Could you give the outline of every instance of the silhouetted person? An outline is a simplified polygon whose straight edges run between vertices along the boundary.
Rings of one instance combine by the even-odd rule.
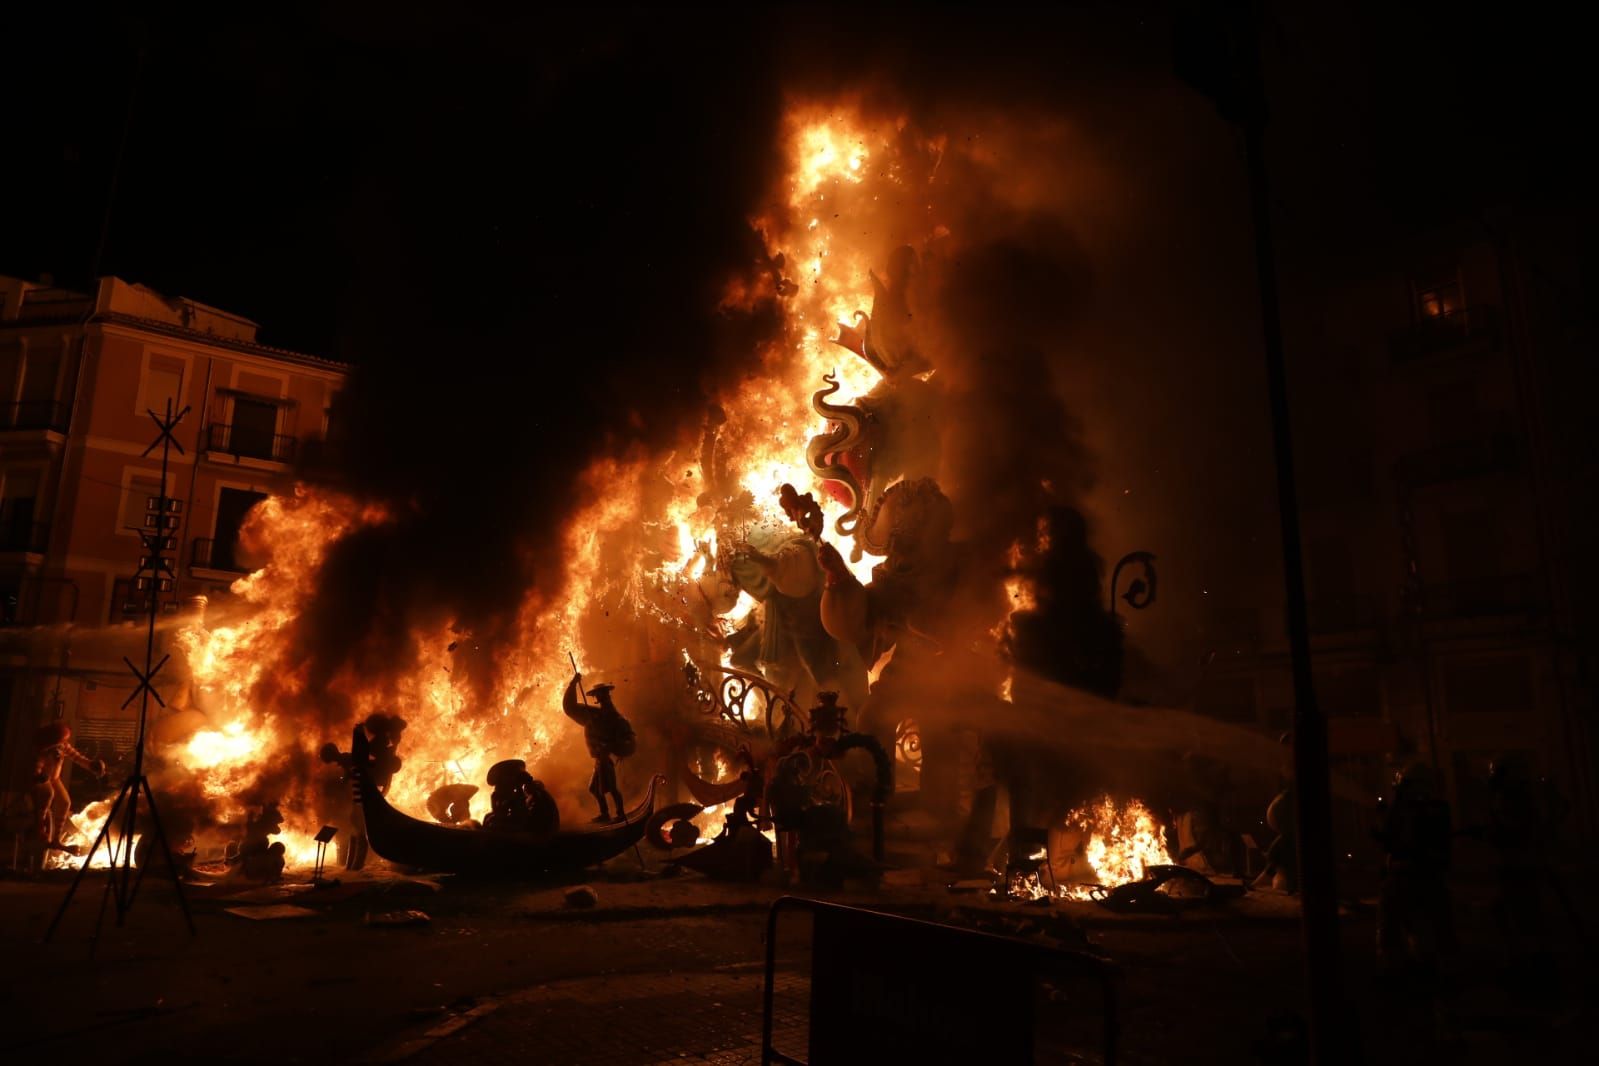
[[[72,730],[65,722],[57,721],[40,727],[35,736],[36,756],[32,791],[38,835],[47,849],[68,850],[61,839],[72,810],[71,798],[60,776],[68,760],[98,777],[104,777],[106,770],[103,760],[87,757],[71,744]]]
[[[1451,811],[1438,786],[1436,773],[1426,763],[1414,762],[1397,776],[1392,803],[1379,806],[1380,821],[1374,833],[1385,855],[1379,903],[1378,948],[1380,961],[1387,970],[1408,973],[1431,985],[1437,982],[1440,956],[1452,950],[1455,939],[1447,877],[1451,861]]]

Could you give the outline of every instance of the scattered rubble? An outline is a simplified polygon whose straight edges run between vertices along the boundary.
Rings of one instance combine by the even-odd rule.
[[[383,927],[406,927],[427,925],[431,923],[431,917],[423,911],[411,909],[373,914],[369,912],[364,919],[367,925]]]

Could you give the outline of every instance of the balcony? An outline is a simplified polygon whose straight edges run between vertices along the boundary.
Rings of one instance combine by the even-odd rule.
[[[1398,478],[1409,487],[1419,487],[1479,477],[1496,473],[1513,473],[1520,469],[1520,443],[1510,430],[1500,430],[1483,436],[1412,452],[1400,458],[1395,467]]]
[[[193,570],[206,570],[241,575],[250,573],[252,569],[237,558],[237,544],[218,544],[214,538],[195,538],[193,542],[190,565]]]
[[[8,520],[0,521],[0,553],[44,554],[47,550],[49,539],[49,524],[26,521],[9,520],[9,515]]]
[[[1423,318],[1404,329],[1392,333],[1389,338],[1389,355],[1394,366],[1449,354],[1476,354],[1496,350],[1499,345],[1499,324],[1496,307],[1484,306],[1451,311],[1445,314]]]
[[[69,413],[67,405],[57,401],[23,401],[0,406],[0,430],[11,431],[43,431],[66,434]]]
[[[226,455],[238,459],[251,459],[286,464],[293,461],[296,441],[292,436],[268,432],[252,427],[221,423],[211,423],[207,428],[206,449],[214,455]]]

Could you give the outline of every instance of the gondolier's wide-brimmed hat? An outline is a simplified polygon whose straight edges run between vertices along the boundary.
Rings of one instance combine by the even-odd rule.
[[[613,690],[616,687],[610,683],[601,683],[587,690],[587,695],[591,696],[598,697]]]

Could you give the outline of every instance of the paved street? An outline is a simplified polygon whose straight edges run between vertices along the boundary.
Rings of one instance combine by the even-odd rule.
[[[167,889],[151,881],[123,930],[110,923],[92,961],[87,942],[99,896],[88,883],[54,944],[37,942],[66,885],[0,882],[0,943],[6,952],[4,1052],[83,1061],[139,1061],[166,1053],[241,1062],[400,1061],[420,1064],[758,1062],[762,944],[769,889],[714,885],[694,878],[638,882],[636,873],[617,867],[619,881],[593,880],[600,904],[589,912],[564,907],[564,889],[416,882],[391,876],[323,891],[297,888],[194,900],[199,936],[189,939]],[[1236,910],[1184,917],[1121,919],[1088,905],[1068,909],[1090,947],[1113,958],[1120,972],[1123,1062],[1260,1062],[1254,1047],[1274,1014],[1295,1009],[1300,986],[1297,926],[1290,900],[1264,898]],[[1582,1019],[1553,1009],[1516,1018],[1478,1019],[1453,1044],[1455,1061],[1502,1061],[1519,1051],[1554,1051],[1576,1039]],[[777,1026],[786,1050],[803,1055],[809,971],[804,921],[785,920],[779,951]],[[1358,912],[1344,922],[1353,988],[1370,991],[1372,917]],[[853,899],[932,918],[950,903],[941,893],[900,889]],[[256,921],[227,912],[282,906],[285,899],[312,912],[301,917]],[[428,925],[389,928],[370,920],[406,908],[427,912]],[[1362,1002],[1366,1030],[1392,1032],[1396,1017],[1375,1012],[1369,994]],[[1389,1036],[1373,1050],[1372,1061],[1401,1061],[1404,1050]],[[1078,1045],[1076,1058],[1059,1049],[1054,1061],[1097,1061],[1090,1046]]]

